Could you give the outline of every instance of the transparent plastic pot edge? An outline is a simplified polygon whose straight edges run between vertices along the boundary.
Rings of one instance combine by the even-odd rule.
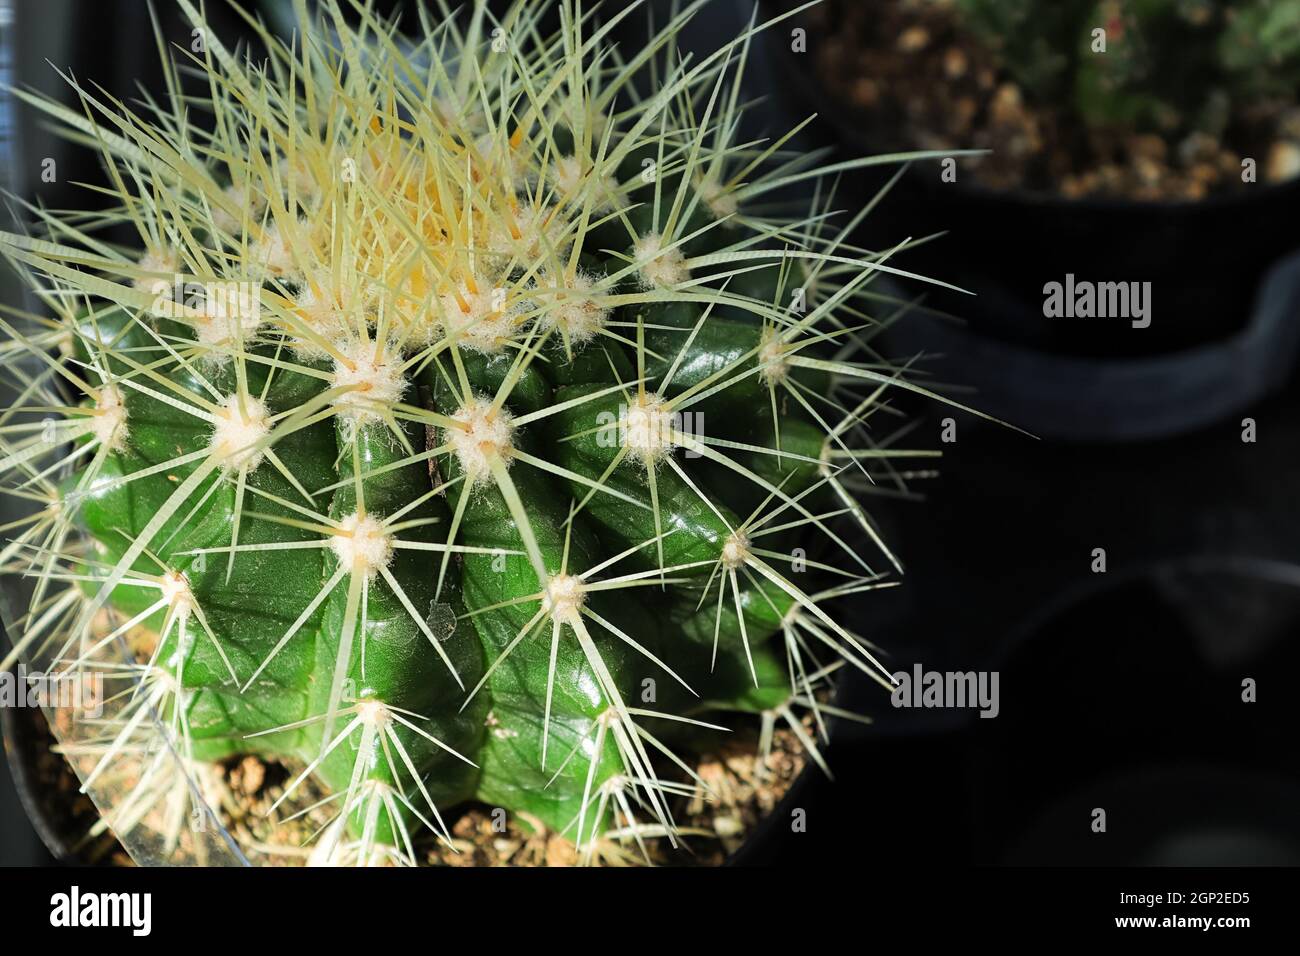
[[[109,827],[138,865],[251,865],[232,834],[221,823],[204,778],[216,772],[214,766],[187,760],[177,721],[186,693],[163,667],[139,664],[126,639],[130,632],[110,636],[127,621],[110,607],[97,615],[94,629],[80,628],[80,620],[95,593],[78,582],[49,577],[44,589],[24,558],[16,557],[45,535],[37,534],[24,542],[23,530],[39,527],[39,521],[16,524],[36,517],[43,509],[38,501],[0,493],[0,524],[17,526],[0,543],[10,558],[0,570],[0,617],[18,658],[7,678],[14,693],[5,696],[4,706],[41,706],[58,746],[102,816],[99,825]],[[75,561],[52,554],[47,572],[58,577],[74,570]],[[88,535],[74,528],[60,548],[73,553],[89,544]]]
[[[56,462],[65,446],[52,445],[35,459],[42,465],[22,468],[0,490],[0,568],[0,619],[18,658],[5,679],[9,686],[0,706],[41,706],[58,745],[101,815],[95,828],[109,827],[138,865],[251,865],[231,833],[225,829],[204,791],[203,777],[214,769],[185,760],[164,712],[177,697],[150,686],[145,669],[136,662],[123,634],[102,643],[86,629],[79,637],[75,629],[91,595],[77,581],[64,579],[77,563],[66,553],[90,546],[84,531],[59,531],[63,516],[52,512],[62,504],[54,494],[48,502],[11,492],[51,462]],[[10,191],[19,152],[11,87],[16,15],[12,0],[0,0],[0,90],[0,168],[0,187]],[[35,411],[22,412],[24,389],[44,373],[31,361],[8,366],[0,381],[0,408],[6,409],[5,424],[38,427],[43,417]],[[0,262],[0,290],[7,305],[31,306],[11,268]],[[73,462],[67,462],[36,485],[55,490],[73,469]],[[108,610],[100,616],[109,634],[120,625],[121,617]],[[0,658],[10,650],[0,645]],[[83,658],[87,646],[96,650]]]

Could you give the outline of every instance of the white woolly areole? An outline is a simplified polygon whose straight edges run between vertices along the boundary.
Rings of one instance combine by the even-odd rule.
[[[567,198],[572,198],[577,196],[583,185],[586,178],[586,171],[585,164],[576,156],[563,156],[555,162],[552,172],[552,179],[559,192]]]
[[[261,308],[261,284],[241,281],[216,281],[207,284],[203,307],[200,314],[192,318],[199,344],[219,349],[228,347],[254,334],[262,323]]]
[[[353,574],[360,573],[368,576],[389,564],[392,558],[393,549],[391,536],[383,530],[381,523],[372,516],[353,513],[340,521],[338,529],[330,540],[329,545],[341,565]]]
[[[442,125],[458,130],[462,129],[474,132],[481,132],[485,124],[481,105],[474,94],[462,95],[454,89],[445,89],[435,94],[432,99],[432,106],[437,117]]]
[[[278,225],[272,224],[263,233],[262,237],[249,248],[249,259],[256,268],[274,276],[285,277],[299,272],[290,246]]]
[[[779,333],[773,327],[767,327],[762,331],[758,356],[760,367],[759,375],[762,382],[768,386],[778,385],[786,379],[791,367],[789,357],[792,347],[782,339]]]
[[[562,98],[552,99],[547,108],[548,126],[564,125],[572,131],[576,140],[582,140],[583,127],[589,127],[592,148],[599,144],[611,120],[606,112],[596,108],[593,100],[583,95],[570,93]]]
[[[727,189],[713,177],[709,176],[697,180],[697,191],[701,201],[715,219],[723,219],[738,212],[738,203],[733,192]]]
[[[220,229],[232,235],[239,235],[243,224],[243,210],[247,209],[247,217],[250,222],[256,222],[261,216],[266,204],[265,196],[246,185],[233,184],[223,189],[223,194],[232,206],[239,211],[238,215],[231,213],[223,206],[214,203],[211,207],[213,223]]]
[[[590,163],[575,156],[565,156],[557,160],[551,171],[551,179],[557,192],[563,200],[575,206],[586,203],[588,190],[594,193],[591,206],[593,212],[604,212],[618,204],[619,190],[616,178],[609,172],[597,174]]]
[[[507,307],[505,291],[484,280],[475,280],[476,292],[463,283],[455,293],[440,294],[440,316],[445,332],[458,343],[472,350],[484,353],[494,353],[504,348],[514,331],[517,307]]]
[[[209,446],[209,453],[230,469],[254,471],[261,462],[267,449],[254,446],[268,435],[271,429],[270,412],[262,401],[249,395],[241,397],[233,394],[226,397],[214,413],[213,430]]]
[[[586,599],[586,588],[581,579],[575,575],[557,574],[549,579],[542,602],[544,610],[554,619],[563,623],[571,623],[576,620]]]
[[[183,619],[188,617],[196,605],[196,601],[185,573],[169,570],[163,575],[160,587],[161,591],[161,596],[167,603],[168,607],[178,619]]]
[[[309,282],[295,298],[295,308],[302,321],[321,339],[328,342],[334,342],[347,338],[352,328],[348,321],[346,305],[341,306],[338,298],[327,293],[319,292],[314,284]],[[326,349],[315,341],[295,335],[291,346],[296,353],[306,359],[320,359],[328,356]]]
[[[624,792],[630,792],[633,786],[631,778],[624,774],[615,774],[606,780],[600,787],[600,791],[612,798],[618,794]]]
[[[561,236],[564,232],[564,223],[555,207],[536,206],[532,202],[521,204],[515,211],[507,208],[499,210],[489,228],[486,246],[489,253],[503,261],[513,258],[526,267],[551,252],[557,255],[564,254],[567,241],[561,244]]]
[[[450,426],[445,429],[445,439],[456,456],[468,484],[472,486],[488,477],[492,461],[499,460],[509,465],[513,448],[512,441],[514,428],[511,414],[503,409],[493,409],[491,401],[481,398],[475,398],[459,409],[450,417],[461,426]]]
[[[623,411],[620,422],[621,439],[631,455],[646,463],[654,464],[670,453],[676,444],[674,437],[674,418],[665,401],[657,396],[639,396],[637,400]]]
[[[660,233],[650,233],[638,238],[634,244],[633,252],[643,287],[649,289],[675,286],[690,279],[690,272],[680,248],[664,249],[665,243]]]
[[[539,314],[538,323],[544,329],[556,329],[564,332],[571,344],[582,344],[596,336],[605,326],[610,310],[597,302],[592,294],[596,279],[579,271],[567,282],[562,276],[547,273],[538,279],[539,285],[549,290],[559,289],[564,291],[547,291],[539,295],[544,310]]]
[[[356,714],[363,724],[368,725],[376,729],[381,729],[392,722],[392,713],[386,704],[379,700],[371,698],[360,700],[356,705]]]
[[[160,286],[166,286],[165,293],[170,294],[172,283],[162,276],[173,276],[179,270],[179,258],[173,250],[158,250],[150,249],[142,255],[137,264],[140,269],[155,274],[137,277],[133,282],[134,289],[155,295]]]
[[[506,178],[516,187],[528,185],[536,178],[531,168],[532,159],[527,150],[522,148],[512,148],[508,138],[489,132],[477,137],[474,144],[481,171],[493,178]]]
[[[100,389],[91,423],[91,432],[97,440],[111,451],[121,450],[125,445],[128,433],[127,421],[128,415],[123,396],[119,389],[111,385],[106,385]]]
[[[407,387],[399,353],[368,340],[356,339],[339,347],[342,358],[335,361],[331,383],[332,388],[351,387],[334,400],[338,412],[357,420],[378,417],[377,412],[380,407],[399,402]]]
[[[309,162],[303,154],[298,154],[292,164],[284,154],[277,157],[277,161],[286,199],[292,194],[299,204],[313,210],[319,203],[322,197],[321,189],[315,172]]]
[[[750,555],[750,539],[742,531],[735,531],[728,535],[723,545],[721,559],[723,567],[728,570],[737,570],[745,564]]]

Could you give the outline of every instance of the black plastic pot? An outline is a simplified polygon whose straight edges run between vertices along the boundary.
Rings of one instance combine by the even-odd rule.
[[[1269,272],[1300,246],[1300,180],[1277,185],[1253,184],[1238,194],[1211,197],[1201,202],[1155,202],[1092,198],[1076,200],[1024,191],[997,191],[979,186],[957,160],[957,182],[942,182],[939,161],[919,162],[898,181],[855,237],[869,248],[890,248],[904,238],[945,234],[899,256],[890,264],[961,287],[971,296],[913,282],[900,292],[925,295],[925,306],[956,316],[963,324],[911,316],[889,340],[897,354],[941,353],[950,359],[926,365],[942,379],[980,389],[980,408],[1045,436],[1092,440],[1142,438],[1179,433],[1225,416],[1267,393],[1291,370],[1300,342],[1295,292],[1300,288],[1300,271],[1279,269],[1267,301],[1263,287]],[[766,40],[783,82],[774,84],[791,116],[817,112],[820,120],[809,129],[842,160],[897,151],[870,117],[834,96],[814,75],[814,57],[823,37],[816,26],[797,17],[792,21],[807,30],[807,54],[792,53],[784,30]],[[1077,281],[1150,283],[1150,326],[1136,329],[1127,318],[1048,318],[1044,313],[1046,283],[1065,282],[1068,274]],[[856,209],[875,195],[893,172],[893,166],[855,172],[842,182],[843,208]],[[784,0],[762,4],[769,14],[796,6]]]
[[[1300,213],[1300,183],[1254,186],[1240,195],[1211,197],[1199,202],[1160,203],[1106,199],[1065,199],[1049,195],[991,190],[963,181],[958,160],[958,183],[941,183],[938,162],[917,165],[881,206],[883,228],[874,236],[870,217],[866,233],[877,247],[901,235],[924,236],[947,231],[947,236],[906,253],[906,268],[976,293],[976,299],[939,289],[927,297],[928,305],[960,315],[980,334],[1047,353],[1129,359],[1171,353],[1224,340],[1246,328],[1265,272],[1300,243],[1293,225]],[[1093,319],[1048,318],[1044,315],[1045,283],[1066,281],[1066,275],[1094,282],[1151,282],[1151,325],[1136,329],[1124,318]],[[869,155],[886,151],[841,109],[830,112],[845,155]]]
[[[1051,194],[988,189],[963,176],[959,159],[957,182],[942,183],[938,163],[926,163],[900,184],[894,203],[905,212],[909,235],[919,236],[947,230],[951,238],[907,255],[920,270],[978,293],[983,301],[960,312],[992,335],[1050,351],[1127,356],[1170,351],[1215,340],[1244,325],[1259,280],[1274,261],[1300,245],[1294,224],[1300,205],[1300,180],[1274,185],[1255,183],[1238,194],[1211,197],[1199,202],[1153,202],[1106,198],[1068,199]],[[1136,336],[1119,321],[1097,328],[1079,323],[1042,321],[1043,283],[1063,279],[1068,272],[1080,279],[1152,282],[1157,314],[1152,326]],[[844,157],[898,151],[877,128],[879,121],[832,94],[816,78],[811,65],[822,40],[811,23],[795,18],[808,33],[808,53],[796,54],[777,42],[796,103],[820,114],[823,129],[831,129]],[[799,4],[784,0],[763,6],[787,11]],[[856,175],[846,185],[873,185]]]
[[[971,757],[976,812],[985,823],[976,856],[981,862],[1044,865],[1294,865],[1300,861],[1300,821],[1294,812],[1300,789],[1292,737],[1298,710],[1284,679],[1300,662],[1300,650],[1292,638],[1300,621],[1300,565],[1252,558],[1206,558],[1157,563],[1118,578],[1106,575],[1060,598],[1011,637],[994,667],[1000,672],[1001,712],[977,735]],[[1106,832],[1093,832],[1093,817],[1097,809],[1105,810]],[[1243,701],[1244,680],[1255,681],[1255,701]]]
[[[88,798],[79,796],[73,788],[52,789],[52,760],[63,760],[51,751],[55,742],[42,712],[36,708],[0,708],[0,725],[9,772],[20,803],[32,827],[55,863],[72,866],[105,865],[118,853],[124,853],[114,837],[108,834],[94,840],[87,840],[87,835],[98,814]],[[72,769],[65,768],[70,782]],[[5,822],[6,829],[14,824],[9,821]]]
[[[1247,409],[1282,386],[1292,376],[1300,349],[1300,252],[1281,258],[1264,276],[1242,328],[1225,329],[1223,338],[1172,351],[1123,358],[1074,355],[1041,350],[985,333],[976,322],[961,325],[924,314],[914,315],[888,332],[889,345],[899,354],[928,354],[926,368],[941,381],[956,382],[974,391],[970,402],[986,413],[1039,436],[1077,441],[1127,441],[1175,436],[1218,422]],[[1140,338],[1142,330],[1125,329]]]

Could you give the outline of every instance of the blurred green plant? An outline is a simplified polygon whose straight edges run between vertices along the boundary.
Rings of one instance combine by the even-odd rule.
[[[1291,96],[1300,84],[1300,2],[1287,0],[1015,0],[953,0],[968,29],[997,52],[1014,80],[1040,101],[1060,104],[1076,111],[1090,127],[1121,126],[1163,131],[1194,130],[1219,134],[1240,107],[1263,98]]]

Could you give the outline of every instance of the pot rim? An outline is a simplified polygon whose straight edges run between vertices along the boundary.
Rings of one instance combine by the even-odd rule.
[[[32,763],[39,742],[33,739],[33,727],[20,716],[24,711],[14,708],[0,708],[0,731],[9,770],[18,798],[32,827],[49,853],[61,864],[77,865],[83,863],[77,858],[76,845],[80,837],[63,833],[64,828],[55,824],[49,809],[39,797],[39,788]],[[44,713],[39,711],[41,723],[47,722]]]

